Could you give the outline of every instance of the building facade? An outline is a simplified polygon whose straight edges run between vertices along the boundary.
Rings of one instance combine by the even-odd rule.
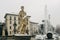
[[[14,14],[8,14],[10,13],[6,14],[4,18],[5,18],[6,28],[7,28],[8,36],[12,36],[14,33],[14,22],[16,22],[16,29],[19,29],[20,22],[17,20],[19,20],[18,15]],[[36,34],[37,31],[38,33],[38,23],[33,22],[29,21],[28,23],[30,24],[26,26],[29,26],[28,30],[29,28],[29,34],[31,35]],[[16,33],[18,33],[17,31]]]
[[[7,13],[4,18],[5,18],[5,21],[8,34],[10,36],[14,34],[14,22],[16,22],[16,30],[18,28],[19,24],[18,19],[19,21],[18,17],[19,16],[15,14],[11,14]]]
[[[34,22],[30,22],[30,34],[33,35],[37,35],[39,32],[38,27],[39,29],[38,23]]]

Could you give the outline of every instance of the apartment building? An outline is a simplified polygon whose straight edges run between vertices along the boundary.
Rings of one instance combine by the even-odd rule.
[[[16,27],[16,31],[17,30],[20,24],[18,16],[19,15],[7,13],[4,18],[5,18],[5,20],[7,31],[9,36],[12,36],[14,33],[14,27]],[[33,22],[29,21],[29,26],[28,24],[29,28],[29,32],[30,30],[29,34],[31,35],[35,33],[38,29],[38,23]],[[16,23],[16,26],[14,26],[14,23]],[[17,31],[16,33],[18,33]]]
[[[14,34],[14,27],[16,27],[16,30],[18,28],[19,24],[18,19],[19,21],[18,16],[19,15],[7,13],[4,18],[5,18],[5,21],[8,34],[10,36]],[[14,23],[16,23],[16,26],[14,26]]]

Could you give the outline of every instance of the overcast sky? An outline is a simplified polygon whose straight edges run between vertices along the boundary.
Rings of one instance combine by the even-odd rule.
[[[28,13],[26,14],[31,16],[30,20],[32,20],[30,21],[41,23],[41,19],[42,21],[44,19],[45,9],[45,4],[47,4],[47,13],[51,15],[51,19],[50,20],[52,25],[55,26],[58,24],[60,24],[60,0],[46,0],[48,1],[44,0],[0,0],[0,22],[3,22],[4,21],[4,17],[6,13],[17,14],[19,14],[20,8],[22,5],[25,7],[25,12]]]

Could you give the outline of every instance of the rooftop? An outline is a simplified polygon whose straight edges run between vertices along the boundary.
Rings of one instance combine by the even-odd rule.
[[[6,13],[4,17],[5,19],[7,15],[10,15],[17,16],[19,15],[15,14]]]

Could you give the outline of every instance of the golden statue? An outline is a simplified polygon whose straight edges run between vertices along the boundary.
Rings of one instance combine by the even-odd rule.
[[[20,21],[19,19],[20,25],[18,28],[18,30],[21,34],[25,34],[27,29],[26,29],[28,24],[28,20],[30,17],[31,16],[26,16],[26,12],[24,12],[24,6],[21,6],[21,11],[19,13],[19,17]]]

